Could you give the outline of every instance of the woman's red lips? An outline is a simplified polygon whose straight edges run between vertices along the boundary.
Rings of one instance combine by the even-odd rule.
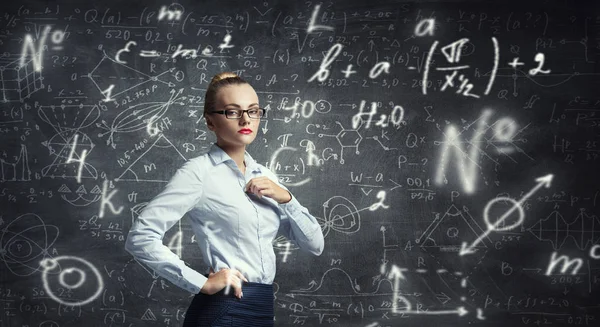
[[[237,132],[239,133],[248,134],[252,133],[252,130],[248,129],[242,129]]]

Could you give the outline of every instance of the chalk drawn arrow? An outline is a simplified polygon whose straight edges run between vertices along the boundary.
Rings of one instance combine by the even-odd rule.
[[[518,201],[507,197],[498,197],[488,203],[484,209],[484,219],[488,229],[481,235],[470,245],[463,241],[459,254],[460,256],[475,253],[475,246],[478,244],[493,231],[504,231],[512,229],[520,225],[524,219],[524,212],[522,207],[522,203],[532,196],[537,191],[543,186],[549,189],[554,174],[549,174],[547,175],[536,179],[537,185],[532,188],[529,192]],[[494,223],[490,223],[488,213],[489,210],[494,203],[501,201],[513,202],[515,204]],[[518,210],[519,218],[516,222],[511,225],[498,228],[515,210]]]

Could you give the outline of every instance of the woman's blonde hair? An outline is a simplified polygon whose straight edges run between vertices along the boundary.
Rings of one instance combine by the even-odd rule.
[[[212,79],[207,89],[205,94],[204,105],[204,109],[203,116],[204,116],[211,111],[214,110],[216,99],[217,92],[223,87],[230,85],[248,84],[248,82],[243,79],[236,74],[232,72],[222,72],[215,75]]]

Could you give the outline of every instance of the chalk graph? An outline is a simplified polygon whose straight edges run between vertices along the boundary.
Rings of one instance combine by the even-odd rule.
[[[572,222],[568,223],[558,211],[554,211],[545,218],[541,219],[527,230],[539,240],[550,242],[554,250],[560,250],[570,237],[577,247],[582,250],[586,249],[588,246],[600,243],[600,219],[595,215],[588,215],[583,208]]]

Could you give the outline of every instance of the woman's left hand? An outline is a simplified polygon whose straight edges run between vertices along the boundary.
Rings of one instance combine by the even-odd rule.
[[[264,196],[271,198],[275,200],[279,203],[283,203],[287,202],[291,200],[291,194],[286,190],[278,185],[266,176],[262,176],[251,179],[244,188],[245,192],[249,192],[254,194],[261,198]]]

